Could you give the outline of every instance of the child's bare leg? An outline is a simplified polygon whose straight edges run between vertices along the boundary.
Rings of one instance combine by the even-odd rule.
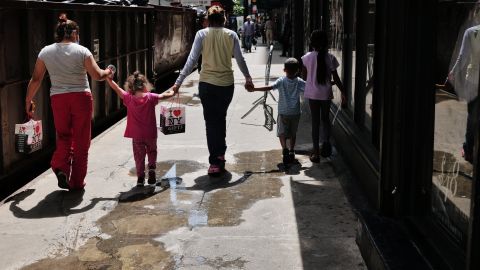
[[[292,151],[294,150],[296,141],[296,136],[292,136],[291,138],[290,136],[290,149],[288,150]]]
[[[283,135],[279,135],[279,138],[282,149],[286,149],[287,148],[286,144],[287,145],[285,136]]]

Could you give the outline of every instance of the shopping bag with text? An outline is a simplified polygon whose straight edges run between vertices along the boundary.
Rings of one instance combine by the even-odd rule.
[[[25,153],[27,154],[38,150],[42,148],[43,133],[41,120],[35,120],[31,119],[27,122],[22,124],[15,124],[15,149],[17,153]]]
[[[185,106],[174,106],[176,107],[162,105],[160,108],[160,131],[166,135],[180,133],[185,133],[185,122],[186,118],[185,111]]]

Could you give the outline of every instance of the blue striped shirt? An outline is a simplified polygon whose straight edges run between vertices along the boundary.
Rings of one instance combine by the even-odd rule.
[[[279,93],[278,113],[284,115],[296,115],[301,113],[300,106],[300,92],[304,92],[305,88],[305,83],[302,79],[297,77],[293,79],[290,79],[286,76],[282,76],[275,81],[273,85],[271,85],[273,89],[277,89]]]

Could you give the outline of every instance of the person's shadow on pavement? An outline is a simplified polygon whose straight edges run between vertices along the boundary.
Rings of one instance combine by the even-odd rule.
[[[201,190],[205,192],[209,192],[213,190],[231,187],[238,185],[246,181],[252,174],[248,172],[244,173],[244,175],[236,180],[232,181],[232,175],[229,171],[225,171],[224,175],[220,177],[211,177],[208,175],[200,176],[194,180],[195,185],[186,188],[186,190]]]
[[[149,198],[155,195],[163,192],[167,190],[169,188],[167,187],[157,187],[158,183],[157,185],[150,185],[142,187],[140,187],[136,186],[129,190],[124,192],[120,192],[120,194],[118,198],[119,203],[125,203],[139,201]]]
[[[67,216],[80,213],[85,212],[93,208],[99,201],[118,200],[115,198],[93,198],[88,205],[78,209],[74,208],[81,204],[83,200],[84,190],[74,192],[63,190],[56,190],[49,194],[29,210],[25,210],[19,207],[19,203],[34,193],[35,189],[28,189],[6,200],[6,202],[12,201],[9,208],[13,215],[18,218],[33,219]]]

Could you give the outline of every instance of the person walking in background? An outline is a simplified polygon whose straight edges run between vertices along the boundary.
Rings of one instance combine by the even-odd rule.
[[[30,114],[33,99],[39,88],[47,70],[51,81],[50,96],[56,134],[56,149],[51,160],[51,166],[57,178],[59,188],[74,190],[83,190],[85,185],[85,178],[87,170],[88,154],[91,138],[91,121],[93,110],[92,96],[88,80],[87,73],[95,80],[103,80],[112,72],[108,69],[104,70],[99,68],[90,51],[86,48],[78,44],[80,39],[79,27],[76,22],[67,19],[66,14],[61,14],[55,31],[56,42],[43,48],[39,53],[32,76],[27,88],[25,109],[26,113]]]
[[[262,43],[265,44],[266,44],[266,39],[265,26],[265,22],[263,19],[260,24],[260,34],[262,38]]]
[[[203,56],[199,82],[199,94],[202,105],[206,128],[207,141],[209,153],[209,163],[208,174],[211,176],[220,176],[224,171],[225,164],[226,140],[226,116],[228,108],[233,96],[234,88],[234,79],[232,65],[232,55],[235,57],[236,61],[246,80],[245,87],[252,87],[253,83],[240,47],[240,43],[236,33],[228,29],[224,28],[225,18],[224,11],[221,7],[214,5],[208,9],[208,13],[209,27],[197,32],[191,50],[186,63],[175,83],[172,90],[177,93],[186,76],[190,74],[200,54],[204,55]]]
[[[326,32],[317,30],[313,30],[310,39],[310,44],[313,49],[313,51],[307,53],[301,58],[303,62],[302,77],[306,80],[306,84],[304,97],[308,99],[312,118],[312,133],[313,151],[309,159],[314,163],[318,163],[320,159],[319,154],[323,157],[327,157],[331,155],[332,148],[330,142],[331,123],[329,117],[330,106],[333,95],[331,80],[333,76],[333,80],[342,93],[342,107],[346,102],[343,85],[336,70],[339,65],[338,61],[332,54],[328,53],[328,41]],[[323,134],[322,139],[323,141],[321,153],[320,154],[319,139],[320,122],[322,123],[323,129]]]
[[[160,99],[168,98],[173,96],[174,92],[170,90],[164,93],[160,94],[151,93],[152,86],[144,75],[137,71],[127,78],[125,85],[126,91],[121,88],[109,76],[106,81],[122,100],[127,109],[127,122],[124,137],[132,138],[132,145],[135,162],[137,177],[137,187],[144,186],[145,180],[145,156],[148,156],[148,184],[152,185],[156,183],[156,173],[155,173],[157,157],[157,129],[156,122],[155,107],[158,103]]]
[[[265,25],[266,41],[267,45],[271,45],[273,44],[274,30],[274,24],[272,20],[269,20],[271,19],[267,17],[267,22],[266,20]]]
[[[480,45],[480,25],[476,25],[465,30],[462,41],[458,57],[453,67],[448,75],[448,80],[455,90],[460,99],[467,101],[467,119],[465,135],[465,140],[462,147],[461,153],[465,160],[473,164],[474,144],[474,138],[475,128],[479,123],[478,110],[479,112],[479,99],[478,95],[479,73]]]
[[[246,45],[245,51],[247,52],[251,52],[252,45],[252,41],[254,37],[255,33],[255,25],[252,21],[251,23],[251,17],[249,16],[246,17],[247,21],[245,23],[244,22],[243,33],[245,37],[245,47]]]
[[[300,108],[300,95],[305,89],[305,81],[297,77],[299,66],[299,62],[294,58],[288,58],[284,64],[284,72],[287,74],[277,79],[273,85],[259,88],[250,88],[248,92],[259,91],[269,91],[274,89],[278,89],[279,95],[277,124],[277,135],[279,138],[282,149],[283,161],[285,167],[295,162],[295,152],[296,134],[300,118],[301,111]],[[287,138],[289,140],[289,144],[287,147]]]
[[[281,41],[282,39],[282,54],[279,56],[286,57],[289,55],[290,49],[290,39],[292,34],[291,29],[291,24],[287,14],[285,17],[285,22],[284,26]]]

